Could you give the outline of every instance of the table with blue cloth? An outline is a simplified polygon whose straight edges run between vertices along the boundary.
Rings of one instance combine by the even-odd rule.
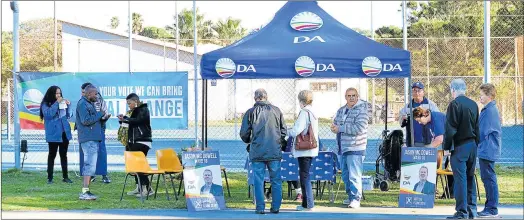
[[[317,196],[320,189],[320,182],[324,182],[324,186],[329,182],[330,202],[334,200],[333,186],[336,182],[336,176],[338,165],[337,155],[333,152],[329,151],[322,151],[312,160],[312,164],[310,168],[310,181],[317,181]],[[282,181],[299,181],[299,171],[298,160],[292,156],[290,152],[282,152],[281,169],[281,173]],[[248,157],[246,161],[244,169],[248,171],[248,186],[250,191],[253,184],[253,172],[251,168],[251,162]],[[264,182],[270,182],[269,176],[269,172],[266,167]],[[250,192],[248,192],[248,196],[250,196]],[[322,192],[323,195],[323,189]]]

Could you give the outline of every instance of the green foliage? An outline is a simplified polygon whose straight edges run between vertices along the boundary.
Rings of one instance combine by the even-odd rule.
[[[152,26],[147,26],[149,27],[145,27],[139,34],[139,35],[155,39],[172,39],[173,37],[168,31],[162,28],[160,28]]]

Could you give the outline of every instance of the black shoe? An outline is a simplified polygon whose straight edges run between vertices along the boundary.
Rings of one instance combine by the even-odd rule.
[[[107,176],[103,176],[102,180],[104,184],[105,182],[106,184],[111,183],[111,181]]]
[[[66,183],[74,183],[68,178],[64,178],[62,181]]]
[[[458,213],[456,213],[452,216],[445,218],[448,219],[465,219],[467,218],[463,215],[457,212]]]
[[[53,184],[53,180],[52,179],[48,179],[47,184]]]
[[[91,176],[90,182],[95,182],[96,180],[96,176]]]
[[[265,214],[265,211],[264,210],[258,211],[260,210],[256,210],[255,213],[258,214]]]
[[[276,210],[270,209],[270,212],[274,214],[278,214],[279,212],[279,210]]]

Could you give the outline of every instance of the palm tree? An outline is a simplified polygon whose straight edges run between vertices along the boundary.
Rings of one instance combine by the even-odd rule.
[[[110,26],[112,29],[116,29],[119,25],[120,22],[118,17],[117,16],[113,16],[115,17],[112,17],[110,21],[111,23],[110,22]]]
[[[137,13],[132,13],[132,33],[134,34],[138,34],[143,31],[143,25],[144,19],[143,19],[141,14]]]
[[[230,17],[228,17],[225,21],[220,20],[215,24],[213,29],[217,32],[219,38],[215,41],[219,44],[225,46],[230,44],[240,39],[246,35],[247,29],[244,28],[240,25],[241,21],[240,19],[234,19]]]
[[[178,27],[176,26],[176,22],[172,25],[168,25],[165,29],[171,33],[172,35],[176,37],[176,33],[177,27],[179,32],[179,37],[181,45],[188,46],[193,46],[194,31],[193,28],[193,14],[192,10],[184,9],[178,14],[178,18],[174,16],[174,19],[178,19]],[[211,20],[205,20],[204,15],[199,13],[199,9],[197,7],[196,12],[197,16],[196,18],[197,34],[198,42],[208,41],[216,36],[216,33],[213,29],[213,24]]]

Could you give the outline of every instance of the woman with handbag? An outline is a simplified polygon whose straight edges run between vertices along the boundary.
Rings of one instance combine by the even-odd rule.
[[[292,154],[295,158],[298,158],[299,168],[300,183],[302,191],[302,205],[297,206],[297,211],[312,211],[314,204],[313,192],[309,173],[312,161],[314,157],[318,156],[319,149],[318,146],[318,120],[312,111],[313,94],[312,91],[304,90],[298,94],[298,99],[300,104],[301,110],[296,121],[291,129],[287,130],[290,137],[294,137],[294,143],[291,150]]]

